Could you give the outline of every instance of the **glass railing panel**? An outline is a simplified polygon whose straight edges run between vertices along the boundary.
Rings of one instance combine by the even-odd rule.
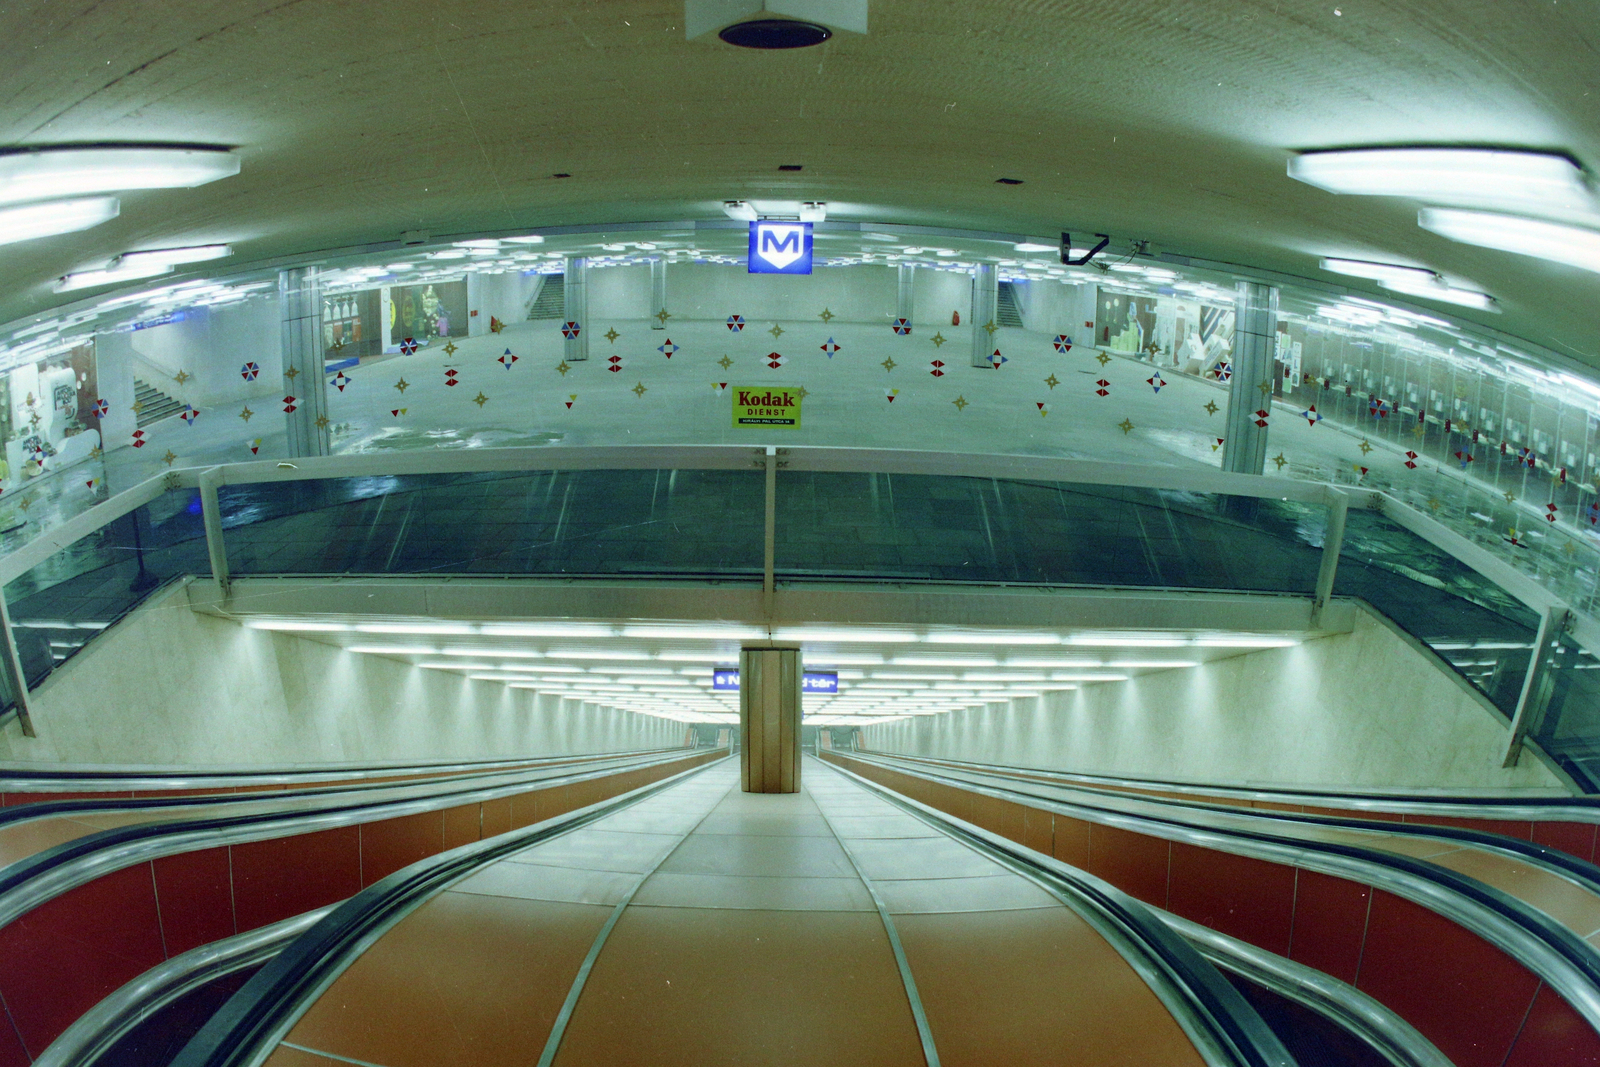
[[[1586,792],[1600,792],[1600,658],[1580,647],[1566,634],[1557,641],[1548,661],[1544,685],[1549,697],[1543,712],[1530,726],[1529,737],[1569,773]]]
[[[1444,551],[1373,511],[1349,512],[1334,594],[1363,599],[1434,651],[1489,698],[1507,716],[1513,715],[1538,630],[1538,616],[1495,584]]]
[[[224,487],[218,492],[230,569],[234,576],[276,574],[432,574],[735,577],[762,574],[765,474],[759,470],[584,470],[326,479]]]
[[[27,684],[35,686],[95,636],[132,610],[153,591],[178,576],[210,573],[198,491],[189,489],[170,491],[57,552],[5,586],[4,592]]]
[[[1013,480],[915,475],[779,472],[776,571],[784,579],[858,579],[1147,587],[1297,593],[1314,592],[1326,509],[1251,498]]]

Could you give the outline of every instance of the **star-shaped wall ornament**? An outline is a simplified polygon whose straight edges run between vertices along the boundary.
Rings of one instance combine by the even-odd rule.
[[[320,429],[325,429],[329,425],[330,421],[325,414],[320,414],[314,422],[315,425]]]
[[[144,405],[142,401],[137,401],[129,408],[137,415],[142,414],[144,409]]]
[[[1264,397],[1272,393],[1273,389],[1273,382],[1270,380],[1263,380],[1257,387]]]
[[[1505,500],[1509,503],[1514,503],[1516,500],[1515,494],[1507,490],[1504,494]]]
[[[1052,390],[1061,383],[1059,380],[1053,373],[1043,380]]]
[[[570,364],[563,359],[555,368],[564,377],[572,369]]]
[[[450,341],[442,348],[447,357],[454,355],[458,348],[453,341]]]
[[[1287,465],[1289,461],[1286,458],[1283,453],[1280,452],[1278,456],[1274,457],[1272,461],[1277,467],[1280,472],[1283,467]]]
[[[1125,435],[1129,434],[1135,427],[1131,420],[1126,418],[1120,423],[1116,425],[1123,431]]]
[[[983,328],[990,334],[991,338],[997,332],[1000,327],[992,320],[991,320],[985,324]]]
[[[402,376],[395,385],[394,387],[403,394],[410,385]]]
[[[177,460],[178,456],[169,449],[162,458],[165,463],[170,467]]]
[[[629,391],[634,392],[636,396],[642,399],[643,395],[649,390],[640,382]]]
[[[1103,366],[1107,365],[1111,360],[1110,356],[1102,352],[1096,356],[1097,361]]]
[[[30,496],[20,501],[18,505],[22,510],[26,511],[31,508],[33,501],[33,497]]]
[[[1213,415],[1220,410],[1219,406],[1213,401],[1208,401],[1204,408],[1208,413],[1208,415]]]
[[[98,446],[92,447],[88,454],[91,459],[97,459],[102,457],[104,453],[102,447]]]
[[[809,395],[809,391],[803,386],[796,390],[797,394],[802,401]]]
[[[963,411],[965,407],[969,405],[969,402],[963,396],[959,396],[951,403],[958,408],[958,412]]]
[[[655,318],[664,326],[667,320],[672,317],[671,313],[664,308],[653,316]]]
[[[775,338],[780,337],[785,332],[780,325],[775,323],[768,332]]]
[[[291,366],[284,371],[284,376],[288,378],[292,381],[297,377],[300,372],[297,367]]]
[[[835,316],[826,306],[819,316],[824,323],[830,322]]]
[[[891,371],[898,365],[891,357],[887,357],[880,365],[883,366],[886,371]]]
[[[725,370],[732,365],[733,361],[725,354],[716,362]]]
[[[1374,449],[1367,440],[1363,439],[1358,447],[1362,451],[1363,455],[1367,455]]]
[[[945,343],[947,339],[943,338],[942,333],[936,332],[930,339],[936,348],[941,347],[943,343]]]
[[[248,422],[253,415],[255,413],[246,405],[239,414],[239,417],[244,421]]]
[[[480,391],[472,400],[481,408],[487,403],[489,399],[485,394]]]
[[[617,338],[621,336],[612,326],[603,336],[606,337],[608,341],[614,344]]]
[[[1430,498],[1427,503],[1427,505],[1431,510],[1436,512],[1441,507],[1442,502],[1436,498]]]
[[[172,379],[181,386],[193,377],[186,370],[180,369],[179,373]]]

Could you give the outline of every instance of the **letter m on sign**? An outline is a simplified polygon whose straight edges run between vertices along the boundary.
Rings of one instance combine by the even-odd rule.
[[[810,273],[812,264],[812,232],[810,223],[758,221],[750,224],[749,269],[751,273]]]

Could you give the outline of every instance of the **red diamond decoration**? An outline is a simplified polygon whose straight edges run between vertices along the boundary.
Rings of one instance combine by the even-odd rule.
[[[943,367],[946,365],[940,360],[933,360],[931,363],[932,370],[930,372],[932,376],[939,377],[944,375]]]
[[[1108,388],[1110,384],[1108,380],[1101,379],[1095,382],[1097,388],[1095,391],[1097,396],[1104,397],[1109,395]]]
[[[773,351],[767,358],[767,365],[772,369],[778,369],[787,361],[787,357]]]
[[[453,368],[445,370],[445,383],[447,387],[452,387],[458,384],[458,371]]]
[[[296,398],[292,396],[286,396],[283,401],[285,413],[293,413],[297,408]]]
[[[1405,454],[1407,458],[1405,465],[1408,469],[1416,469],[1418,464],[1414,461],[1419,457],[1417,453],[1413,451],[1407,451]]]

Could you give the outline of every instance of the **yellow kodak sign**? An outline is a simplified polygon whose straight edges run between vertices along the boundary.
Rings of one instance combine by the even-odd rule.
[[[798,387],[735,387],[730,390],[732,397],[732,418],[734,427],[785,428],[797,429],[801,427],[802,394]]]

